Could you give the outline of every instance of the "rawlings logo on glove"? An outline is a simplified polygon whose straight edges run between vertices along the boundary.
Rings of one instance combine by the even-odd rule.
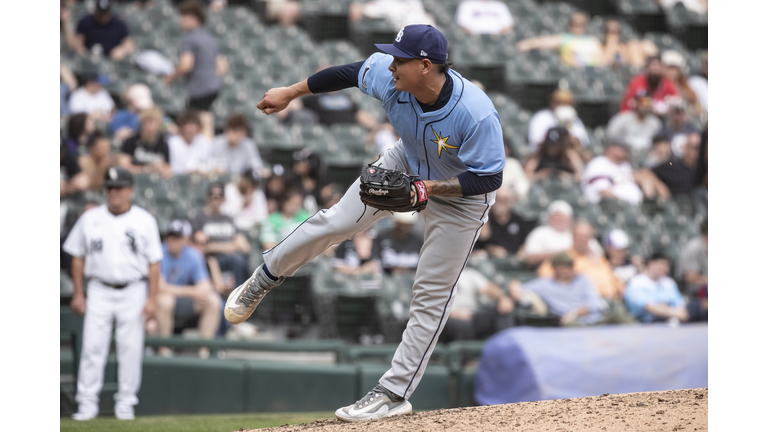
[[[360,182],[360,193],[361,201],[367,205],[378,209],[394,212],[405,212],[420,211],[427,207],[428,195],[426,187],[416,176],[412,176],[400,171],[388,169],[368,164],[361,171]],[[414,198],[410,198],[413,190]]]

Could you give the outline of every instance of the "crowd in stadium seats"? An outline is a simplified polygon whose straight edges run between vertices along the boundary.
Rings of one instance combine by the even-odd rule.
[[[638,32],[622,17],[591,15],[568,2],[454,1],[335,1],[350,30],[343,39],[323,39],[307,30],[324,17],[303,1],[208,2],[157,0],[138,2],[98,0],[94,4],[65,0],[61,1],[60,190],[62,243],[81,212],[102,201],[104,172],[112,165],[124,166],[136,176],[136,203],[155,215],[166,242],[162,272],[165,295],[154,332],[165,336],[186,327],[197,327],[202,337],[222,336],[228,329],[220,315],[221,301],[261,263],[261,252],[279,243],[313,213],[339,201],[365,161],[370,162],[398,139],[378,104],[350,90],[302,98],[276,116],[263,116],[254,106],[268,88],[292,83],[328,66],[362,60],[371,47],[361,48],[354,35],[362,22],[386,23],[388,41],[405,22],[428,20],[446,33],[456,70],[487,89],[503,122],[507,160],[503,183],[458,285],[458,294],[441,341],[482,338],[521,322],[551,325],[707,320],[707,51],[689,49],[668,33]],[[396,286],[417,264],[423,236],[422,222],[417,215],[397,214],[327,251],[316,259],[314,283],[380,299],[379,315],[357,319],[386,321],[408,309],[408,289]],[[137,54],[153,51],[173,64],[173,72],[162,77],[137,65]],[[706,13],[706,2],[684,1],[693,13]],[[492,63],[475,49],[480,42],[497,56]],[[503,73],[489,81],[482,68],[503,68]],[[62,270],[69,271],[63,251]]]

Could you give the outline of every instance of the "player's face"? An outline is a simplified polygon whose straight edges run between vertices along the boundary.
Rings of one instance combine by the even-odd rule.
[[[394,57],[394,58],[388,69],[392,72],[395,84],[395,89],[399,91],[409,91],[421,81],[421,62],[417,59],[410,59],[398,57]]]
[[[130,205],[131,195],[133,191],[133,187],[107,187],[107,200],[109,211],[125,211]]]

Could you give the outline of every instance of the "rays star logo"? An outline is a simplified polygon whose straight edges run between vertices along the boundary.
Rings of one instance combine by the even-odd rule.
[[[448,144],[447,142],[450,136],[443,137],[439,134],[432,128],[433,132],[435,136],[436,140],[429,140],[438,145],[438,156],[440,159],[443,149],[449,154],[453,154],[447,149],[457,149],[459,146],[453,146]]]

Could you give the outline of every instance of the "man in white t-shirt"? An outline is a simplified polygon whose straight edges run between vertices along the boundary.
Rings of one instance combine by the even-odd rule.
[[[104,382],[104,370],[109,352],[113,327],[117,346],[118,374],[118,391],[115,395],[115,414],[118,419],[130,420],[134,418],[134,405],[138,403],[137,393],[140,387],[144,338],[144,321],[154,316],[156,298],[159,285],[160,263],[163,256],[156,219],[143,209],[131,204],[133,177],[127,169],[113,166],[107,170],[104,183],[107,193],[107,203],[87,211],[79,218],[63,245],[63,249],[72,256],[72,276],[74,291],[71,306],[76,315],[84,315],[83,339],[77,383],[78,412],[73,415],[74,420],[92,420],[99,413],[99,396]],[[85,298],[84,278],[90,279]]]
[[[537,266],[557,253],[566,251],[572,247],[573,241],[571,229],[573,212],[572,208],[566,201],[558,200],[551,203],[548,209],[548,219],[547,224],[536,227],[528,236],[521,250],[520,255],[523,260],[530,265]]]
[[[514,24],[514,20],[507,6],[503,2],[496,0],[463,0],[457,8],[456,19],[457,24],[469,34],[506,34],[511,33]]]
[[[569,90],[559,89],[551,93],[549,108],[544,109],[537,112],[531,117],[529,124],[529,146],[532,152],[537,151],[540,143],[544,141],[547,131],[551,128],[559,126],[563,126],[567,128],[571,136],[577,138],[582,146],[589,146],[590,144],[586,129],[583,123],[579,118],[574,108],[574,96]]]
[[[69,106],[70,114],[86,113],[96,120],[108,121],[111,113],[115,106],[113,99],[103,87],[108,81],[108,77],[91,74],[86,79],[86,83],[71,94],[69,100]]]
[[[190,111],[180,117],[178,121],[179,131],[179,135],[174,135],[168,140],[168,144],[170,153],[170,164],[171,170],[174,175],[195,173],[193,172],[205,173],[211,170],[211,153],[212,147],[211,143],[204,135],[200,133],[202,125],[199,117],[196,112]]]
[[[582,176],[581,185],[585,199],[591,203],[597,203],[603,198],[618,199],[633,204],[639,204],[644,196],[635,179],[635,175],[629,162],[629,152],[626,146],[613,142],[609,142],[604,149],[604,155],[596,157],[588,163]]]

